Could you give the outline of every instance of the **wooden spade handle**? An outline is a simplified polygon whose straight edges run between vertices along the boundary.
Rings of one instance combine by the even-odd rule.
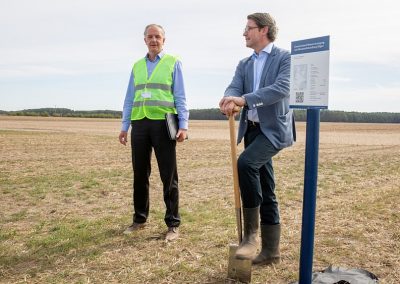
[[[231,156],[233,176],[233,184],[234,192],[235,206],[237,226],[238,235],[239,243],[242,241],[242,231],[241,208],[241,203],[240,198],[239,183],[237,165],[237,158],[236,143],[235,126],[235,122],[234,115],[230,115],[229,118],[230,137],[231,149]]]

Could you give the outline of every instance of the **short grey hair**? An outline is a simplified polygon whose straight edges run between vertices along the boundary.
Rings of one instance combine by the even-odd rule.
[[[144,36],[148,35],[147,34],[147,30],[151,27],[156,27],[160,29],[163,35],[164,38],[165,36],[165,32],[162,26],[157,24],[150,24],[146,26],[144,32]]]
[[[277,36],[278,30],[275,19],[268,13],[254,13],[247,16],[247,19],[250,20],[250,19],[254,21],[258,27],[259,28],[269,27],[268,28],[267,38],[272,42],[274,42]]]

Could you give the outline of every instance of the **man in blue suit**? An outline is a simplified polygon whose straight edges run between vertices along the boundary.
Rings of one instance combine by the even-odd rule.
[[[236,115],[237,106],[242,107],[237,143],[244,139],[245,148],[238,159],[238,166],[239,182],[243,207],[244,234],[242,242],[237,250],[236,258],[243,259],[252,259],[253,264],[265,264],[280,263],[280,253],[279,246],[281,229],[278,203],[275,193],[275,184],[272,157],[284,148],[292,145],[295,137],[293,112],[289,108],[290,66],[290,53],[275,46],[274,43],[277,33],[276,21],[267,13],[255,13],[247,16],[247,24],[243,32],[246,42],[246,46],[255,50],[251,56],[240,61],[232,81],[219,104],[221,112],[227,115]],[[261,226],[262,248],[257,256],[258,240],[258,231]]]

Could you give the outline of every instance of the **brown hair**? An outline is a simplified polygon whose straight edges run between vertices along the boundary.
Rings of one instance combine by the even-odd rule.
[[[254,21],[258,27],[259,28],[269,27],[268,28],[267,38],[272,42],[275,41],[277,35],[278,29],[278,28],[274,19],[269,13],[254,13],[247,16],[247,19],[250,20],[250,19]]]

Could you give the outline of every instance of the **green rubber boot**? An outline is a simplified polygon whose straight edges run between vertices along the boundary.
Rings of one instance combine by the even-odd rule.
[[[257,257],[251,262],[256,265],[267,265],[276,264],[280,262],[280,248],[279,248],[281,229],[280,223],[275,225],[261,225],[261,231],[262,247],[261,251]]]
[[[260,207],[256,207],[254,208],[243,208],[243,216],[244,234],[243,239],[238,248],[235,257],[238,259],[253,259],[256,255],[259,242],[258,240],[259,218],[260,211]]]

